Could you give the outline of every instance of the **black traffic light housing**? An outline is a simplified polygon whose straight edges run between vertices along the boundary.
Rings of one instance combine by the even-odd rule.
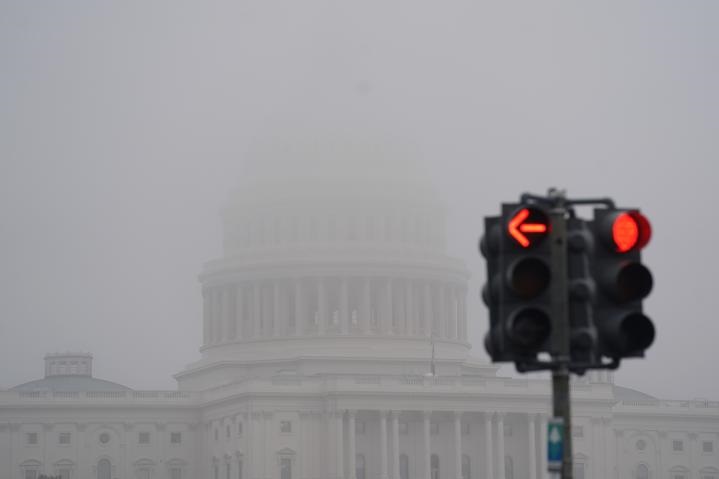
[[[590,225],[595,241],[591,267],[592,275],[597,286],[594,310],[594,321],[598,335],[599,356],[615,359],[635,357],[643,357],[645,351],[654,341],[655,329],[651,320],[643,314],[642,301],[652,290],[653,280],[651,273],[641,262],[641,250],[647,243],[651,235],[651,228],[647,219],[637,209],[625,209],[603,208],[594,210],[594,218]]]
[[[485,348],[494,362],[514,362],[519,372],[564,367],[579,375],[590,369],[616,369],[623,358],[642,357],[654,341],[655,329],[651,320],[643,313],[642,301],[651,291],[653,282],[651,273],[641,262],[641,250],[651,238],[651,228],[647,219],[636,209],[618,209],[609,198],[569,199],[551,190],[547,197],[524,193],[519,203],[503,204],[501,216],[485,217],[485,235],[481,238],[480,249],[487,261],[487,281],[482,291],[483,300],[489,308],[490,328],[485,337]],[[595,210],[591,221],[578,217],[573,205],[604,205]],[[550,361],[538,356],[542,353],[549,353]]]
[[[550,228],[547,211],[538,205],[504,204],[502,208],[502,216],[485,218],[485,235],[480,242],[480,249],[487,261],[487,281],[482,292],[482,296],[490,311],[490,329],[485,338],[485,348],[494,362],[515,362],[519,364],[536,359],[538,353],[548,351],[552,327],[550,290],[551,276],[551,252],[547,238]]]

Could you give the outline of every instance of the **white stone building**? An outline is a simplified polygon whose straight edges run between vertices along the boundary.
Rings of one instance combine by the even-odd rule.
[[[445,211],[431,189],[402,170],[377,173],[319,161],[311,170],[295,171],[291,162],[284,165],[283,179],[264,174],[260,164],[224,210],[224,255],[206,265],[200,277],[204,302],[202,357],[177,375],[177,391],[138,391],[92,377],[91,356],[84,354],[47,355],[44,378],[0,392],[0,479],[36,479],[42,474],[78,479],[532,479],[545,478],[544,438],[551,397],[549,383],[529,376],[521,379],[498,377],[496,366],[469,358],[466,305],[468,273],[462,262],[445,255]],[[574,442],[577,479],[719,479],[719,401],[661,400],[613,384],[611,373],[599,372],[578,379],[573,383]]]

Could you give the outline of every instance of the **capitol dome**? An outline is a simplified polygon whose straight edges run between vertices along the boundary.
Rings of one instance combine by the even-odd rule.
[[[446,255],[445,208],[416,163],[383,149],[341,144],[321,146],[292,144],[257,153],[246,165],[245,175],[222,212],[224,231],[223,256],[207,263],[200,277],[204,302],[202,359],[176,377],[189,385],[208,365],[224,365],[230,380],[240,375],[312,370],[327,373],[345,361],[361,373],[362,362],[395,361],[398,373],[428,371],[432,354],[439,368],[458,367],[468,356],[465,298],[469,274],[463,263]],[[202,381],[196,386],[210,386]]]

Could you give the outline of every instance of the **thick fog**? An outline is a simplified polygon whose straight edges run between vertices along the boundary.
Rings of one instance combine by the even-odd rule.
[[[570,196],[612,196],[620,206],[641,207],[653,223],[654,237],[643,258],[654,274],[656,287],[644,306],[657,327],[657,339],[644,360],[625,361],[615,381],[662,398],[719,398],[716,364],[715,286],[719,262],[715,244],[719,231],[715,206],[719,144],[719,5],[715,2],[630,2],[614,3],[423,1],[375,2],[46,2],[4,1],[0,8],[0,386],[8,387],[43,376],[43,354],[68,350],[93,352],[96,376],[141,389],[175,389],[173,375],[198,358],[202,335],[202,298],[197,276],[205,262],[222,254],[221,212],[251,162],[260,158],[281,176],[284,159],[262,156],[264,146],[305,137],[317,145],[340,137],[353,147],[347,152],[362,170],[363,154],[381,151],[408,158],[433,182],[448,211],[448,252],[465,261],[472,274],[467,302],[473,354],[486,359],[481,340],[487,328],[487,313],[477,293],[484,280],[484,263],[476,249],[485,216],[498,213],[500,202],[516,200],[523,191],[542,193],[550,186],[566,188]]]

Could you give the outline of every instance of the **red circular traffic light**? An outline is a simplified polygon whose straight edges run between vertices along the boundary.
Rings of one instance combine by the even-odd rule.
[[[637,212],[621,212],[613,218],[611,231],[612,239],[616,251],[620,253],[625,253],[635,249],[641,249],[649,242],[651,235],[651,227],[649,222],[646,217]]]

